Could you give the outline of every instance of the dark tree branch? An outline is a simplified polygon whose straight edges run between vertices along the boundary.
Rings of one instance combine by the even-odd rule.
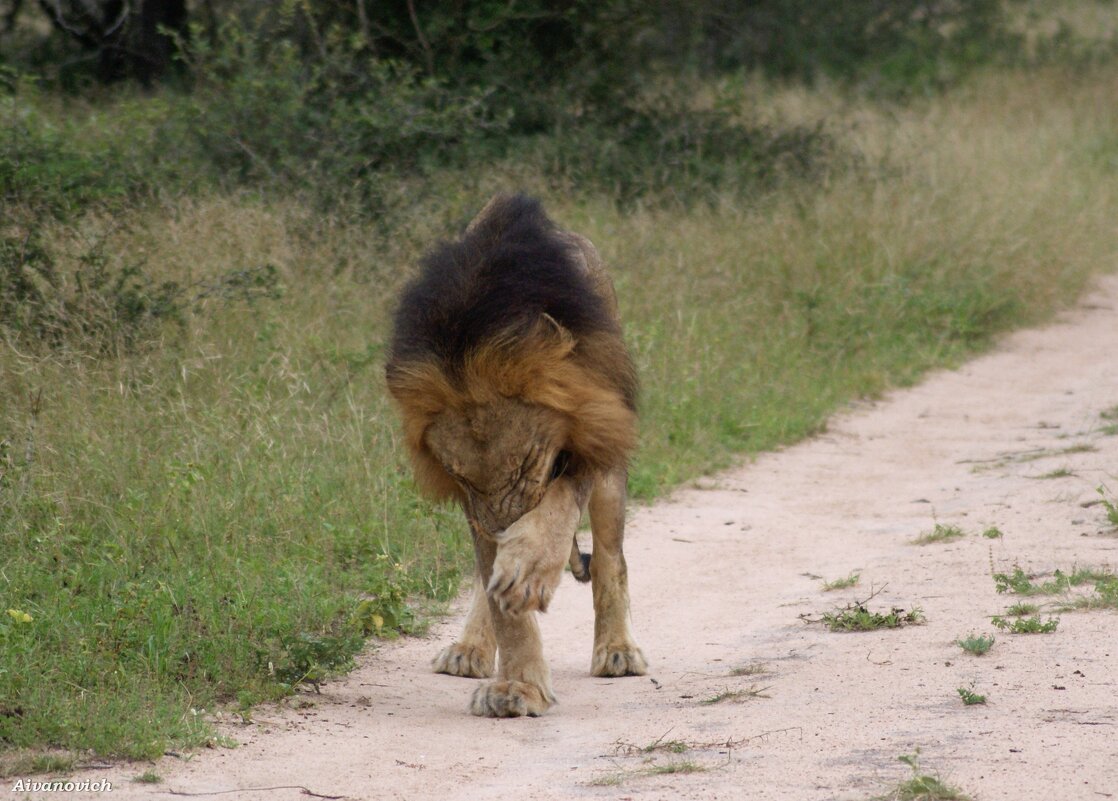
[[[17,18],[22,8],[24,0],[12,0],[10,8],[3,16],[3,24],[2,33],[9,33],[14,29]]]

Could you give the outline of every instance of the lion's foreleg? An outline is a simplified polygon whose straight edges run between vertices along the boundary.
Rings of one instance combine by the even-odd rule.
[[[590,565],[595,615],[595,633],[591,672],[595,676],[645,675],[648,665],[641,650],[636,644],[630,629],[627,569],[623,551],[627,475],[623,467],[602,476],[594,487],[589,503],[590,518],[594,545]]]
[[[572,542],[589,488],[588,482],[562,477],[552,482],[540,503],[496,537],[497,548],[492,573],[486,586],[489,597],[503,613],[513,616],[535,610],[546,611],[569,557]]]
[[[432,662],[434,672],[473,678],[485,678],[493,676],[497,643],[485,588],[479,569],[474,585],[471,605],[462,634],[458,641],[442,650]]]
[[[495,538],[475,537],[475,544],[481,576],[487,589],[487,600],[498,646],[499,660],[498,680],[479,687],[472,697],[471,710],[475,715],[497,717],[536,716],[546,711],[555,701],[548,666],[544,659],[540,634],[534,611],[545,610],[560,579],[589,485],[561,477],[552,483],[540,504]]]
[[[492,623],[499,654],[499,667],[498,680],[486,683],[476,689],[470,702],[470,711],[477,716],[502,717],[537,716],[546,711],[555,700],[551,687],[550,671],[544,659],[539,629],[533,612],[512,615],[501,609],[501,605],[480,588],[492,578],[494,563],[498,549],[496,543],[491,539],[474,538],[481,581],[478,598],[485,604]]]

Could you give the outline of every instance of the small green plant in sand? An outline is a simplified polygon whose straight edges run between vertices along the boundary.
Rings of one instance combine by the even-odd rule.
[[[940,777],[924,773],[919,763],[919,748],[912,754],[901,755],[897,758],[912,769],[912,776],[907,780],[900,783],[885,795],[875,797],[872,801],[971,801],[970,797],[966,795],[960,790],[945,783]]]
[[[1099,576],[1095,583],[1094,594],[1078,597],[1056,607],[1060,611],[1077,611],[1105,609],[1118,609],[1118,575]]]
[[[770,688],[766,687],[758,688],[754,685],[747,689],[736,690],[726,689],[714,695],[704,699],[700,703],[703,705],[713,705],[727,701],[736,702],[740,702],[756,698],[770,698],[764,693]]]
[[[982,705],[986,704],[986,696],[975,692],[972,684],[971,688],[958,687],[957,691],[964,705],[968,706],[973,705]]]
[[[932,530],[924,533],[912,540],[912,544],[923,545],[945,542],[949,542],[964,537],[965,533],[958,525],[947,525],[936,523]]]
[[[993,573],[995,588],[998,593],[1009,593],[1026,596],[1051,595],[1065,593],[1076,587],[1094,582],[1104,581],[1114,577],[1113,573],[1106,569],[1074,567],[1068,574],[1058,569],[1053,571],[1051,579],[1038,584],[1033,580],[1039,576],[1026,573],[1019,566],[1015,566],[1012,574],[1000,573]]]
[[[620,770],[597,777],[588,783],[592,786],[618,786],[630,779],[652,776],[696,773],[708,771],[707,767],[693,760],[682,760],[652,765],[634,770]]]
[[[1111,436],[1118,435],[1118,404],[1107,409],[1100,413],[1100,418],[1106,422],[1099,428],[1099,433],[1105,436]]]
[[[1024,617],[1038,613],[1041,607],[1037,604],[1026,602],[1019,602],[1009,606],[1005,611],[1005,615],[1013,617]]]
[[[850,605],[844,609],[823,613],[822,621],[831,631],[842,632],[861,632],[882,629],[892,629],[925,623],[925,618],[920,608],[914,608],[907,611],[898,607],[893,607],[887,612],[870,611],[864,605]]]
[[[983,531],[982,536],[988,539],[999,539],[1005,536],[1003,532],[995,526],[991,526]]]
[[[759,662],[753,662],[746,665],[736,667],[731,669],[730,675],[735,677],[750,676],[759,676],[770,672],[766,664]]]
[[[987,653],[995,643],[995,639],[993,635],[980,635],[972,633],[965,638],[957,640],[955,643],[968,653],[977,656],[981,656]]]
[[[153,771],[150,770],[136,776],[131,780],[135,783],[146,784],[158,784],[163,782],[162,777]]]
[[[829,630],[837,632],[859,632],[899,628],[909,625],[923,624],[926,620],[921,609],[917,607],[907,610],[895,606],[886,611],[872,611],[866,606],[870,601],[884,590],[887,584],[872,591],[866,599],[854,601],[841,608],[837,608],[823,613],[817,618],[805,613],[800,615],[800,619],[807,623],[823,623]]]
[[[1096,490],[1100,497],[1102,505],[1104,508],[1108,522],[1113,526],[1118,527],[1118,498],[1113,498],[1109,496],[1104,485],[1100,485]]]
[[[1038,614],[1031,617],[1016,617],[1011,620],[1001,616],[994,616],[991,621],[994,626],[1009,633],[1018,634],[1035,634],[1055,632],[1059,623],[1059,617],[1050,617],[1043,621]]]
[[[682,773],[684,774],[702,772],[707,771],[706,767],[694,761],[688,760],[668,763],[651,767],[648,771],[651,775],[661,775]]]
[[[831,591],[850,588],[856,586],[860,580],[860,573],[855,571],[844,577],[836,579],[832,581],[824,581],[822,587],[823,591]]]
[[[1075,476],[1075,474],[1070,468],[1064,467],[1036,476],[1031,477],[1033,478],[1042,480],[1047,479],[1056,479]]]

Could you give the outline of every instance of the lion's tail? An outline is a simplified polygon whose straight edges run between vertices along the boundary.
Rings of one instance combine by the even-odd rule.
[[[585,583],[591,580],[590,570],[591,554],[580,552],[578,545],[577,536],[572,539],[572,546],[569,561],[571,571],[577,581]]]

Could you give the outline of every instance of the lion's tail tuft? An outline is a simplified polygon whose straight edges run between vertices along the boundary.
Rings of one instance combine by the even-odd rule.
[[[589,582],[591,577],[590,570],[591,554],[581,552],[578,546],[577,537],[573,538],[569,563],[571,571],[577,581],[584,583]]]

